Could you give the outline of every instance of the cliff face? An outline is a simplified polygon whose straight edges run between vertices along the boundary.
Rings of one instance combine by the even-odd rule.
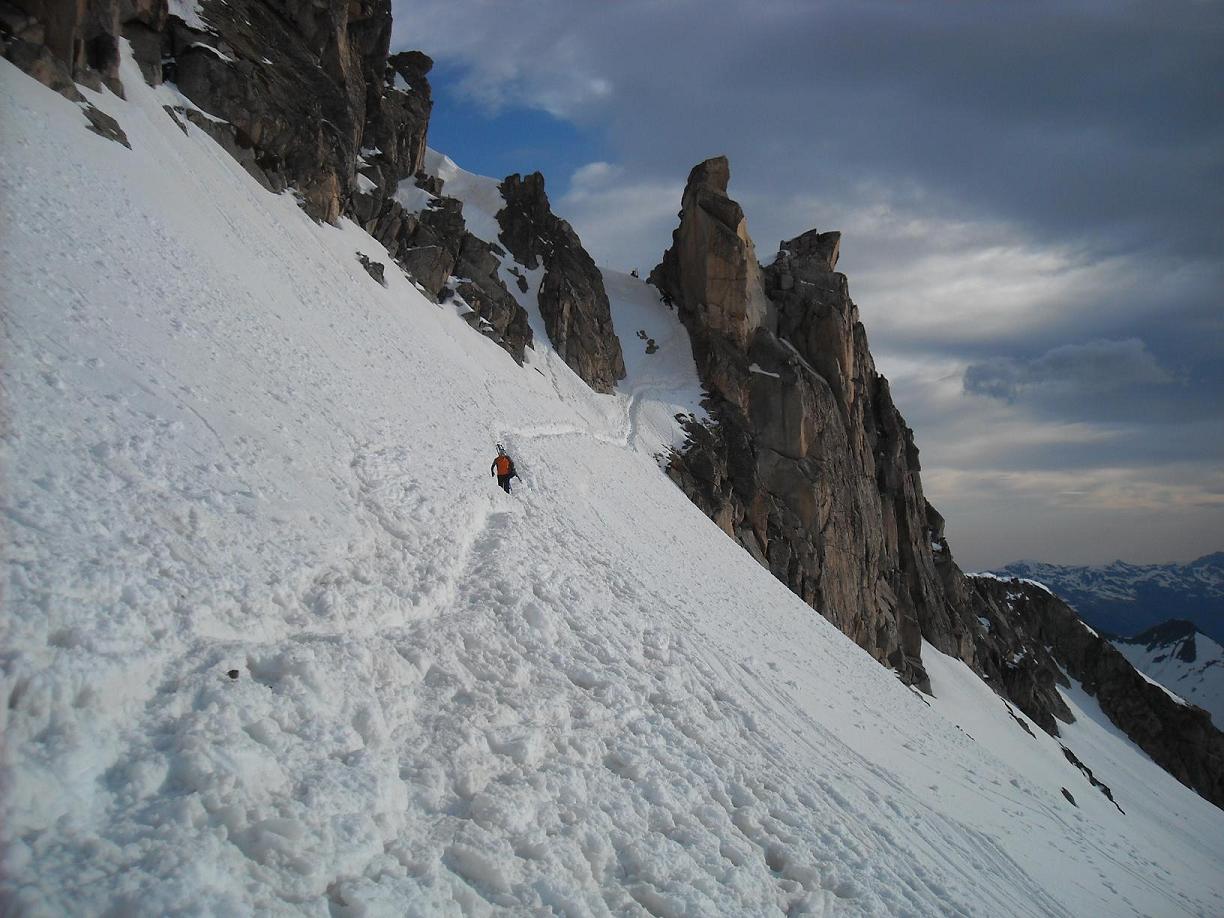
[[[390,0],[203,0],[196,12],[181,8],[172,16],[165,0],[17,0],[17,7],[5,5],[0,19],[5,55],[37,79],[74,98],[74,81],[123,93],[118,74],[120,38],[128,38],[146,81],[153,85],[170,80],[194,104],[213,118],[198,118],[198,112],[178,111],[212,134],[266,187],[279,191],[291,186],[300,193],[305,209],[318,220],[333,220],[350,207],[358,168],[376,167],[379,187],[391,193],[398,182],[421,169],[431,103],[426,73],[431,63],[423,54],[387,56],[391,29]]]
[[[844,276],[835,273],[838,234],[808,233],[785,244],[769,268],[760,269],[741,208],[726,196],[729,167],[721,157],[691,171],[673,244],[650,279],[676,305],[691,336],[699,372],[711,395],[710,412],[717,421],[716,430],[691,430],[691,445],[671,462],[671,475],[693,500],[787,585],[882,662],[894,667],[907,682],[924,684],[920,653],[923,630],[930,631],[938,647],[961,651],[966,635],[939,618],[943,602],[931,550],[932,530],[921,488],[913,438],[893,405],[886,381],[876,373]]]
[[[1066,604],[1034,584],[968,577],[958,569],[943,534],[944,520],[923,496],[917,446],[892,398],[888,381],[877,372],[845,276],[836,271],[841,234],[812,230],[784,243],[768,267],[759,268],[742,209],[727,197],[728,163],[717,157],[692,169],[672,245],[650,278],[688,327],[700,376],[709,393],[711,423],[690,425],[687,445],[672,456],[668,473],[698,506],[780,580],[903,680],[929,689],[921,659],[922,641],[964,662],[1035,722],[1052,735],[1072,717],[1057,688],[1078,679],[1120,728],[1171,773],[1217,804],[1224,804],[1224,738],[1202,710],[1179,705],[1140,676],[1113,647],[1085,627]]]

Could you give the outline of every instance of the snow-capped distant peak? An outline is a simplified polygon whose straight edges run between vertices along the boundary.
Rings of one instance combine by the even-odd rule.
[[[1045,584],[1076,609],[1083,619],[1101,631],[1113,634],[1134,634],[1173,618],[1188,620],[1217,641],[1224,641],[1224,555],[1217,551],[1186,564],[1139,565],[1118,560],[1102,566],[1071,566],[1032,561],[1014,562],[996,570],[999,575],[1034,579]]]

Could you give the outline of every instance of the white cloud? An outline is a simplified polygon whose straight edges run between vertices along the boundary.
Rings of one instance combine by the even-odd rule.
[[[571,178],[568,192],[554,203],[554,209],[572,224],[590,253],[601,265],[624,271],[635,269],[645,276],[661,258],[675,223],[683,186],[680,182],[627,180],[619,166],[604,162],[593,162],[580,167]],[[640,244],[643,237],[662,240],[656,251],[647,248],[645,258],[637,256],[644,251]]]
[[[571,176],[569,194],[572,199],[576,199],[585,194],[608,189],[612,182],[622,175],[624,170],[620,167],[603,161],[595,161],[579,167]]]
[[[615,93],[615,80],[590,45],[591,23],[599,20],[598,9],[581,9],[579,5],[561,10],[548,3],[479,2],[459,3],[448,0],[415,0],[410,4],[396,4],[394,46],[399,47],[420,47],[438,59],[463,61],[468,67],[459,87],[468,98],[493,113],[512,105],[542,110],[562,119],[574,118],[588,108],[610,98]]]

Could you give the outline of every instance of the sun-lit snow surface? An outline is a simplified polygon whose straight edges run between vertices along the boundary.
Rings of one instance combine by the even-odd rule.
[[[1208,711],[1217,727],[1224,728],[1224,647],[1200,632],[1193,635],[1195,659],[1187,662],[1179,653],[1186,638],[1149,645],[1115,641],[1114,645],[1140,672],[1176,695]]]
[[[1064,740],[1116,793],[1124,817],[1036,729],[1032,738],[963,666],[926,652],[939,698],[928,705],[803,605],[694,509],[635,442],[625,397],[593,396],[566,370],[541,359],[522,369],[448,308],[430,304],[355,225],[314,226],[288,196],[268,195],[194,126],[185,137],[128,61],[122,74],[130,101],[91,95],[124,126],[132,151],[87,132],[80,109],[0,62],[4,203],[6,593],[3,619],[4,851],[0,882],[6,908],[21,914],[549,914],[1216,915],[1224,913],[1224,815],[1169,778],[1103,722],[1091,699],[1070,695],[1084,714]],[[510,444],[525,478],[511,497],[494,490],[488,470],[495,439]],[[388,263],[386,290],[361,270],[355,251]]]

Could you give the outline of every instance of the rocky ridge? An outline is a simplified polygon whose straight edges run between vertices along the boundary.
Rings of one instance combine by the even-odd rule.
[[[759,266],[741,207],[727,196],[729,164],[720,156],[700,164],[690,172],[672,245],[649,277],[689,330],[698,370],[708,393],[709,423],[690,423],[688,443],[672,455],[667,471],[695,504],[781,581],[906,682],[929,689],[921,658],[922,642],[963,661],[1033,721],[1054,736],[1073,717],[1056,688],[1074,678],[1096,697],[1110,717],[1159,763],[1218,805],[1224,805],[1224,738],[1201,710],[1180,706],[1138,674],[1112,646],[1083,625],[1070,608],[1038,584],[965,576],[954,562],[941,516],[923,496],[918,448],[874,362],[845,276],[836,271],[841,234],[812,230],[782,244],[769,266]]]
[[[1022,664],[1030,657],[1037,660],[1037,669],[1052,673],[1057,683],[1066,686],[1072,678],[1095,697],[1106,715],[1161,766],[1218,806],[1224,807],[1224,734],[1213,726],[1209,712],[1174,697],[1142,675],[1115,646],[1081,621],[1074,611],[1046,588],[1024,581],[973,577],[968,579],[990,608],[989,640],[982,641],[999,653],[1012,655],[1000,661],[1005,666]]]
[[[1217,727],[1224,725],[1224,647],[1186,620],[1170,620],[1129,638],[1112,638],[1112,643],[1138,670],[1187,701],[1208,711]]]

